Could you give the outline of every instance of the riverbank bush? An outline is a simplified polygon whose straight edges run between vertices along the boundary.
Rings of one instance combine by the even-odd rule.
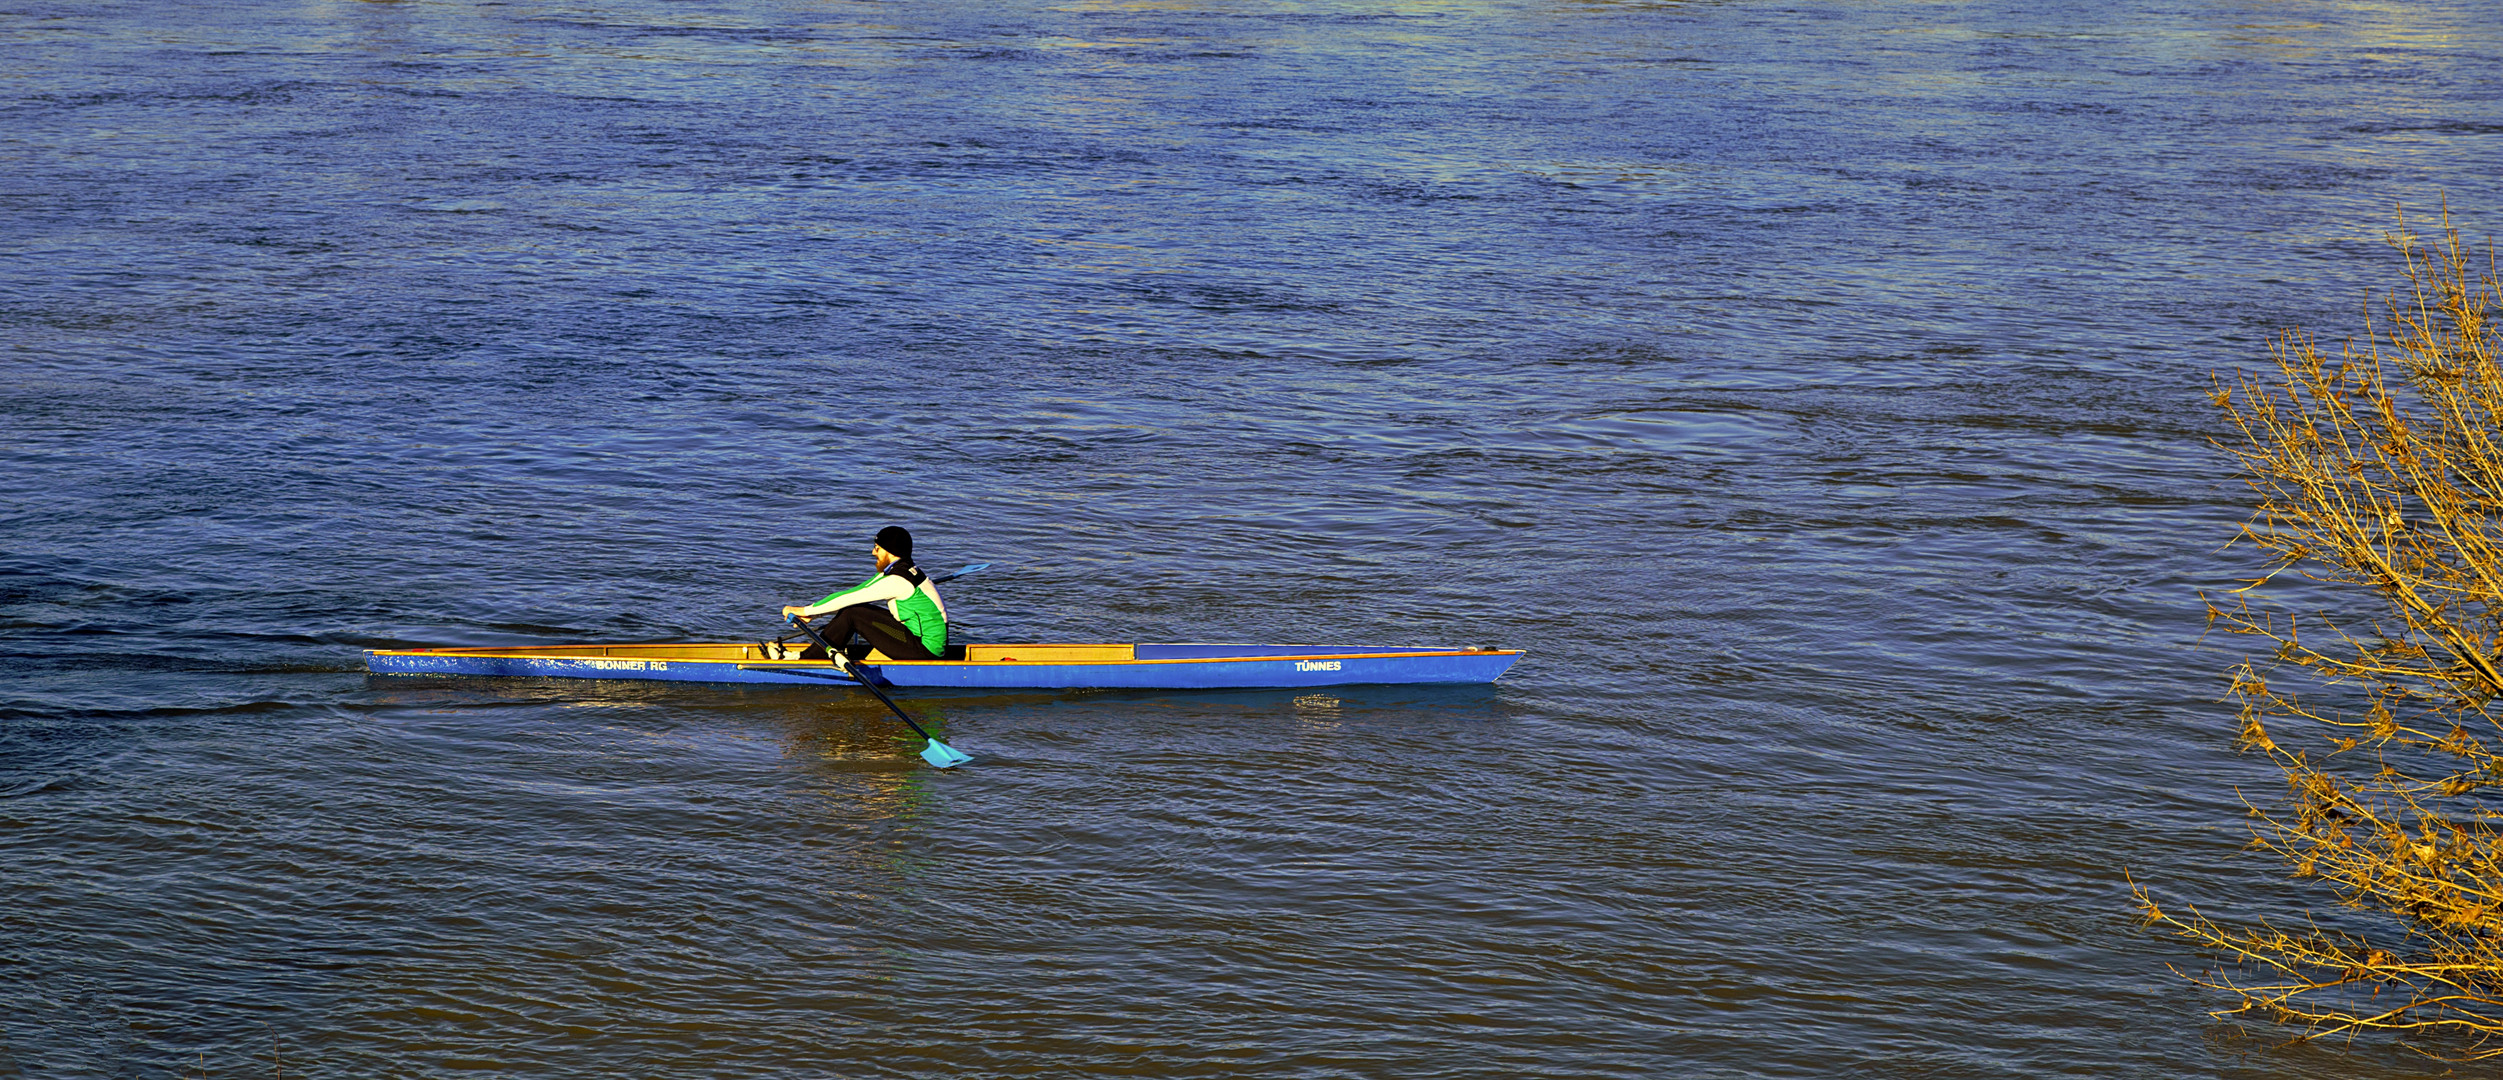
[[[2253,842],[2350,910],[2292,922],[2214,920],[2193,907],[2160,904],[2144,886],[2132,885],[2145,917],[2220,957],[2219,968],[2187,977],[2237,1000],[2217,1016],[2263,1018],[2299,1027],[2303,1038],[2388,1032],[2419,1051],[2455,1059],[2503,1057],[2503,702],[2503,410],[2495,314],[2503,312],[2493,252],[2465,247],[2446,210],[2432,242],[2393,235],[2406,276],[2358,338],[2328,356],[2309,337],[2291,333],[2273,346],[2274,372],[2219,378],[2212,398],[2235,432],[2219,444],[2236,458],[2258,502],[2240,537],[2268,558],[2249,585],[2208,599],[2210,627],[2253,638],[2260,649],[2232,670],[2229,699],[2239,704],[2239,747],[2267,756],[2285,776],[2283,798],[2246,796]]]

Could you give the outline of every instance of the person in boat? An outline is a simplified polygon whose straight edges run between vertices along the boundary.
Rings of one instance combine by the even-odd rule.
[[[913,562],[911,534],[904,528],[889,525],[878,532],[871,553],[877,571],[860,585],[831,594],[814,604],[784,606],[782,614],[807,619],[830,613],[835,616],[820,629],[821,636],[855,663],[874,650],[890,660],[928,660],[944,658],[947,646],[946,609],[933,583]],[[801,654],[803,658],[828,658],[813,644]]]

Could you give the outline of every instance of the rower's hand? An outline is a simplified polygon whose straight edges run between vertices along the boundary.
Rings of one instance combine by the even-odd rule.
[[[789,620],[800,616],[805,609],[800,606],[792,606],[786,605],[781,609],[781,613],[786,620]]]

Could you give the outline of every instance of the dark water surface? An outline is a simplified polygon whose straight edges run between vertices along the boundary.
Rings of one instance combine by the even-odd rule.
[[[2208,439],[2207,371],[2255,360],[2277,327],[2345,332],[2389,266],[2380,231],[2446,192],[2473,232],[2503,230],[2503,21],[2491,4],[1294,3],[1288,0],[154,4],[20,2],[0,22],[0,1076],[1359,1076],[2413,1076],[2427,1063],[2377,1045],[2283,1048],[2215,1026],[2162,963],[2200,961],[2132,925],[2124,869],[2180,898],[2298,911],[2308,899],[2239,847],[2235,783],[2272,791],[2265,763],[2234,758],[2194,590],[2232,579],[2237,495]],[[974,639],[1444,641],[1532,650],[1496,688],[955,696],[914,705],[979,764],[933,774],[872,703],[831,690],[367,678],[360,647],[759,634],[778,605],[858,578],[870,533],[910,525],[932,564],[1002,563],[948,593]]]

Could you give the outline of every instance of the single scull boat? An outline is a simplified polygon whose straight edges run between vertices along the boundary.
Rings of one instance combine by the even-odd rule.
[[[1284,688],[1376,683],[1492,683],[1521,656],[1518,650],[1429,647],[1385,648],[1340,646],[1177,643],[1173,644],[978,644],[950,650],[948,659],[917,661],[889,659],[873,653],[859,668],[879,685],[945,688]],[[645,643],[499,647],[454,647],[369,650],[368,670],[377,674],[507,676],[785,684],[851,683],[855,680],[830,661],[790,659],[796,652],[771,643]]]

